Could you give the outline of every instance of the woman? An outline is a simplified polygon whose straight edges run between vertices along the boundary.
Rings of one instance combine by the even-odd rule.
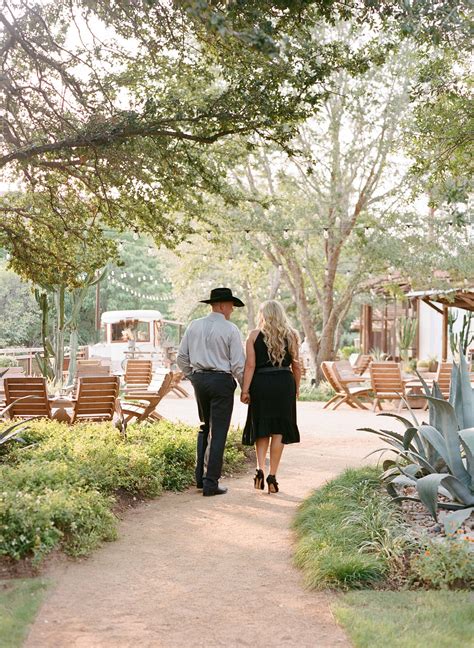
[[[264,489],[264,476],[265,458],[270,443],[270,473],[266,479],[269,493],[275,493],[279,490],[276,476],[284,445],[299,442],[300,438],[296,420],[296,400],[298,396],[301,373],[299,358],[299,335],[291,326],[282,305],[278,301],[270,300],[261,304],[258,315],[258,328],[250,332],[246,344],[246,358],[241,397],[241,401],[249,405],[248,415],[243,434],[243,444],[248,445],[256,444],[257,466],[254,484],[256,489]]]

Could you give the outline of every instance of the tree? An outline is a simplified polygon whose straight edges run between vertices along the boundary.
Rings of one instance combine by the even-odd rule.
[[[8,217],[4,219],[3,230],[0,234],[0,244],[12,255],[8,265],[21,277],[32,282],[37,286],[36,297],[42,312],[42,334],[44,350],[43,368],[45,375],[54,376],[56,382],[62,383],[65,334],[69,329],[73,349],[71,354],[74,358],[77,347],[77,322],[81,306],[89,288],[96,280],[95,274],[115,255],[115,245],[106,238],[96,219],[97,213],[93,205],[84,200],[78,200],[75,193],[60,185],[50,185],[46,190],[5,195],[12,207]],[[53,344],[48,337],[48,316],[53,301],[55,318]],[[66,320],[66,305],[68,290],[71,298],[71,317]],[[49,363],[50,358],[54,358],[54,371],[52,372]],[[74,219],[74,226],[70,225],[69,220]]]
[[[0,266],[0,310],[2,314],[1,319],[0,347],[21,346],[37,346],[40,342],[39,328],[40,320],[40,314],[32,293],[31,288],[16,275]]]
[[[312,355],[315,368],[323,361],[334,357],[342,324],[350,307],[354,294],[361,290],[370,271],[374,270],[367,254],[367,242],[375,226],[382,227],[385,209],[392,202],[396,202],[403,178],[396,152],[400,141],[402,118],[408,106],[409,74],[410,59],[399,55],[382,68],[355,79],[342,72],[335,76],[331,94],[320,113],[299,128],[295,146],[302,153],[283,159],[271,149],[252,156],[244,174],[237,169],[234,176],[240,187],[254,203],[248,210],[242,228],[247,228],[262,254],[266,255],[276,269],[280,268],[283,278],[290,289]]]
[[[69,3],[47,1],[33,5],[20,0],[3,0],[4,10],[0,17],[3,33],[1,37],[3,108],[2,125],[3,143],[0,165],[14,179],[20,177],[36,190],[46,190],[51,183],[60,182],[88,202],[95,202],[106,225],[119,229],[136,226],[166,245],[188,233],[188,217],[198,217],[202,207],[201,192],[222,192],[225,166],[220,143],[235,135],[261,137],[288,143],[293,124],[315,109],[326,93],[324,84],[336,68],[356,73],[382,57],[380,47],[320,38],[319,25],[353,15],[361,21],[378,14],[370,2],[359,4],[319,1],[239,3],[188,1],[170,3],[153,0],[132,3],[122,0],[116,2],[76,0]]]

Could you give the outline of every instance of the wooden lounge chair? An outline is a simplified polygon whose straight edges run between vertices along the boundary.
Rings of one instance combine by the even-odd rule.
[[[357,359],[353,369],[355,374],[362,375],[367,370],[369,366],[372,361],[372,356],[365,354],[360,354]]]
[[[6,367],[0,369],[0,406],[3,406],[5,403],[5,395],[4,382],[5,378],[16,377],[24,377],[24,368],[17,366],[15,367]]]
[[[451,382],[451,377],[453,366],[453,362],[441,362],[439,364],[436,376],[434,380],[438,385],[444,398],[448,400],[449,398]]]
[[[99,359],[93,360],[77,360],[76,376],[76,380],[85,377],[89,377],[110,376],[110,366],[102,363]]]
[[[161,386],[158,391],[136,390],[127,391],[126,398],[121,401],[121,410],[126,425],[132,421],[140,422],[143,421],[155,421],[162,420],[164,417],[157,412],[156,408],[159,403],[171,390],[174,377],[173,372],[169,372],[164,378]]]
[[[335,362],[324,361],[320,364],[324,376],[336,393],[324,406],[323,409],[327,409],[331,405],[334,410],[342,404],[345,403],[354,408],[363,409],[367,409],[358,398],[362,396],[367,396],[370,392],[369,388],[363,387],[351,386],[351,380],[345,380],[339,373]]]
[[[79,380],[77,399],[74,404],[71,424],[80,420],[109,421],[112,420],[114,414],[117,410],[117,405],[120,381],[118,376],[96,376],[92,377],[81,377]]]
[[[133,359],[129,359],[126,364],[124,380],[127,388],[130,387],[141,386],[145,388],[150,384],[153,372],[151,360]]]
[[[373,411],[376,411],[377,407],[382,411],[381,401],[385,400],[394,401],[399,401],[398,411],[402,408],[403,404],[402,398],[406,398],[406,394],[405,385],[402,379],[401,369],[399,364],[395,362],[372,362],[369,368],[371,379],[372,389],[374,393],[374,398]]]
[[[27,419],[40,417],[51,418],[51,408],[47,392],[45,378],[39,377],[7,377],[4,381],[6,404],[10,418],[19,417]]]
[[[170,391],[172,391],[180,397],[185,397],[185,398],[189,397],[189,393],[180,385],[180,383],[184,376],[183,372],[177,371],[179,372],[173,372],[173,376],[172,383]]]

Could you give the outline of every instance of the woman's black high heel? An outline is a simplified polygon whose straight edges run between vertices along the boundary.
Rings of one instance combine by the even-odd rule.
[[[268,487],[268,492],[271,493],[278,493],[279,491],[278,483],[276,479],[275,475],[268,475],[266,479],[266,480]]]
[[[254,477],[254,488],[257,489],[263,490],[264,488],[264,475],[263,470],[259,469],[256,469],[256,473]]]

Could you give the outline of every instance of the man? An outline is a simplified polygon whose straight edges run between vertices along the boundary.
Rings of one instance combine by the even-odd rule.
[[[198,488],[202,488],[204,497],[223,494],[228,490],[219,486],[226,440],[232,414],[236,381],[242,384],[245,359],[240,333],[237,327],[229,320],[235,306],[243,307],[244,303],[233,295],[229,288],[216,288],[211,291],[209,299],[200,301],[211,305],[212,311],[208,316],[192,321],[186,331],[180,346],[177,358],[177,363],[182,372],[190,379],[195,391],[201,425],[197,443],[196,482]]]

